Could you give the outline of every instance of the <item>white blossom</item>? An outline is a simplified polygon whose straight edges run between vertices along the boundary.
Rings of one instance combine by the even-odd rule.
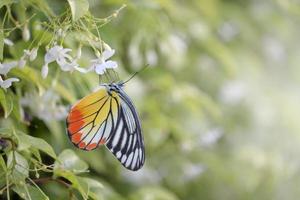
[[[60,61],[65,60],[67,59],[72,60],[72,58],[68,53],[72,51],[72,50],[68,48],[64,48],[61,46],[56,45],[54,46],[48,50],[46,54],[44,59],[45,63],[49,63],[48,64],[55,61],[59,62]]]
[[[23,56],[21,58],[18,63],[18,66],[21,68],[23,68],[25,65],[27,61],[28,60],[32,61],[36,59],[37,55],[38,49],[37,47],[34,48],[30,50],[26,49],[25,48]]]
[[[7,74],[12,68],[16,67],[18,63],[15,61],[11,61],[13,62],[5,63],[0,63],[0,74],[4,75],[8,75]]]
[[[48,50],[44,58],[45,63],[42,68],[42,77],[45,79],[48,73],[48,64],[49,64],[55,61],[60,67],[62,71],[72,71],[76,70],[80,72],[84,73],[87,71],[84,69],[79,67],[79,66],[77,63],[77,59],[73,59],[71,55],[67,54],[73,50],[66,48],[62,48],[64,47],[56,45],[54,46]]]
[[[0,75],[0,86],[5,89],[9,88],[12,84],[13,82],[17,82],[20,80],[17,78],[9,78],[5,80],[4,81]]]
[[[89,71],[91,70],[95,70],[96,73],[100,75],[104,74],[106,71],[106,69],[113,69],[118,67],[118,66],[117,62],[111,60],[107,60],[114,55],[115,51],[116,50],[108,50],[108,49],[104,51],[97,59],[93,59],[91,62],[91,68],[90,66]]]

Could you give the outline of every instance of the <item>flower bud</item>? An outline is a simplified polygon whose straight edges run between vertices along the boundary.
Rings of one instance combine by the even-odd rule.
[[[8,45],[9,46],[13,46],[14,44],[10,39],[4,38],[4,44]]]
[[[30,32],[27,24],[25,24],[22,32],[22,37],[24,41],[29,41],[30,37]]]
[[[101,55],[99,51],[97,51],[99,50],[95,51],[95,55],[99,58],[101,57]]]
[[[38,47],[37,49],[36,47],[32,49],[30,55],[29,60],[30,58],[30,61],[36,60],[34,59],[37,57]]]
[[[105,50],[107,50],[111,51],[112,49],[111,48],[107,43],[103,42],[103,46]]]

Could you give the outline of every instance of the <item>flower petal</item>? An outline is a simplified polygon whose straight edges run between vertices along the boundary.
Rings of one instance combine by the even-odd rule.
[[[63,49],[63,47],[61,46],[56,45],[54,46],[48,50],[44,58],[45,62],[46,63],[50,63],[54,61],[59,58],[60,53]]]
[[[114,69],[118,67],[118,66],[117,62],[109,60],[110,61],[106,61],[105,63],[106,69]]]
[[[60,66],[62,66],[66,64],[67,62],[64,57],[63,57],[56,59],[57,64]]]
[[[50,63],[56,60],[58,58],[53,54],[52,54],[49,52],[48,51],[45,55],[44,59],[45,63]]]
[[[115,52],[115,50],[113,49],[111,50],[105,50],[102,54],[103,59],[106,60],[113,56]]]
[[[101,64],[105,62],[102,58],[98,58],[96,59],[92,59],[90,62],[93,64]]]
[[[5,63],[1,64],[0,62],[0,74],[5,75],[13,68],[17,66],[18,64],[18,62],[14,61],[13,62]]]
[[[106,72],[106,67],[104,62],[103,64],[99,64],[95,66],[95,72],[100,75],[104,74],[105,70]]]
[[[17,82],[20,80],[17,78],[9,78],[0,83],[0,86],[5,89],[9,88],[12,84],[12,82]]]

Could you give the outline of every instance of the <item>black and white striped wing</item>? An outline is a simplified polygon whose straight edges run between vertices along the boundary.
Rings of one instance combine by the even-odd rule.
[[[143,137],[141,133],[141,127],[137,112],[134,106],[129,98],[122,89],[118,94],[120,98],[119,113],[115,130],[111,134],[106,144],[107,147],[115,156],[121,163],[122,165],[128,169],[135,171],[139,169],[143,166],[145,159],[145,153]]]

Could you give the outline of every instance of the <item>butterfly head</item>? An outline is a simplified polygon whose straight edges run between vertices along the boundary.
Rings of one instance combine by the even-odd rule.
[[[124,85],[121,81],[120,83],[115,83],[103,84],[106,88],[108,93],[111,95],[114,93],[119,93],[122,88]]]

